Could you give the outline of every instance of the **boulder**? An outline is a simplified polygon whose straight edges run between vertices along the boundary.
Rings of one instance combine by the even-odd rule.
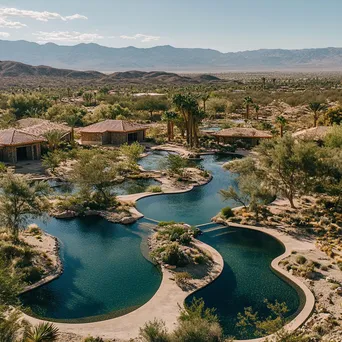
[[[100,214],[100,212],[96,210],[89,210],[91,209],[84,211],[84,215],[87,216],[96,216]]]
[[[137,220],[133,217],[123,217],[120,221],[120,223],[125,224],[130,224],[135,222]]]
[[[53,216],[56,218],[62,219],[69,218],[73,218],[78,216],[77,212],[70,210],[66,210],[66,211],[55,213]]]

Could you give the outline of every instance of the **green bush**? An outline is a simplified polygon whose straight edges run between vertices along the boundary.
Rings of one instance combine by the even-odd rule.
[[[218,342],[223,341],[223,334],[222,329],[218,323],[211,323],[204,319],[196,319],[194,320],[181,322],[174,332],[174,341],[191,342]]]
[[[166,342],[170,341],[170,339],[168,335],[165,327],[165,323],[162,321],[155,319],[154,321],[150,321],[145,324],[143,328],[140,328],[140,332],[139,334],[143,342]]]
[[[179,239],[180,244],[185,245],[189,245],[191,241],[191,239],[192,239],[190,235],[186,232],[187,233],[182,234]]]
[[[229,218],[234,216],[234,213],[232,209],[230,209],[232,208],[228,206],[226,207],[221,209],[221,212],[224,217],[228,219]]]
[[[105,341],[101,338],[99,337],[93,338],[95,337],[88,337],[84,339],[84,342],[103,342]]]
[[[182,267],[189,263],[186,257],[182,251],[180,250],[179,245],[177,242],[175,242],[166,247],[163,258],[163,262],[164,262],[170,265]]]
[[[24,249],[21,247],[16,246],[11,244],[4,244],[0,246],[0,253],[2,257],[6,260],[11,260],[16,257],[22,257],[24,254]]]
[[[177,285],[180,286],[185,285],[189,279],[190,280],[192,278],[190,273],[186,272],[179,272],[175,274],[175,280]]]
[[[42,274],[43,274],[42,270],[39,267],[33,266],[25,268],[22,270],[23,276],[23,281],[29,284],[32,284],[42,279]]]
[[[208,261],[207,260],[206,256],[199,254],[197,255],[195,255],[194,258],[194,262],[198,264],[204,264]]]
[[[163,227],[177,223],[174,221],[160,221],[158,224],[159,227]]]
[[[301,264],[306,264],[304,263],[308,260],[304,257],[305,256],[299,255],[296,257],[296,261],[297,263],[303,265]]]
[[[0,162],[0,173],[5,173],[6,171],[6,167],[4,163],[2,162]]]
[[[157,193],[162,192],[162,190],[161,186],[155,185],[151,185],[145,190],[148,192]]]

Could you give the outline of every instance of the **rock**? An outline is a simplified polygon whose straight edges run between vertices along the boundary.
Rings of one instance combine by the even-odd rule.
[[[52,215],[56,218],[62,219],[69,218],[73,218],[78,216],[77,212],[70,210],[66,210],[66,211],[55,213]]]
[[[167,269],[173,270],[177,268],[177,267],[173,265],[166,264],[163,266]]]
[[[89,210],[91,209],[87,210],[84,212],[85,217],[86,216],[94,216],[99,215],[99,211],[95,210]]]
[[[120,221],[120,223],[125,224],[130,224],[135,222],[137,220],[133,217],[123,217]]]
[[[338,295],[342,295],[342,287],[339,287],[335,290]]]

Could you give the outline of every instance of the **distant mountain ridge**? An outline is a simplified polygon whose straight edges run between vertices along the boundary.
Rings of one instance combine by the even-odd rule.
[[[0,87],[15,86],[37,86],[41,84],[47,86],[53,86],[65,84],[66,81],[69,84],[97,85],[106,84],[162,84],[166,85],[171,84],[187,84],[210,83],[220,81],[225,82],[219,78],[212,75],[193,75],[188,77],[162,71],[151,71],[149,72],[136,70],[107,74],[95,71],[77,71],[69,69],[60,69],[42,65],[38,66],[34,66],[18,62],[10,61],[0,61]]]
[[[273,49],[264,49],[231,53],[222,53],[213,49],[190,48],[176,48],[168,45],[149,48],[137,48],[133,47],[119,48],[111,48],[92,43],[88,44],[83,43],[73,46],[62,46],[51,43],[40,45],[36,43],[25,41],[12,41],[0,40],[0,60],[11,60],[33,65],[47,65],[57,68],[67,68],[77,70],[95,70],[107,72],[130,70],[147,70],[184,71],[221,72],[237,70],[241,71],[246,70],[253,71],[298,69],[307,70],[342,70],[342,48],[319,48],[295,50]]]

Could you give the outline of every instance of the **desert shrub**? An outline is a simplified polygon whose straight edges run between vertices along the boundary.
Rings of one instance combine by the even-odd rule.
[[[211,323],[206,320],[202,319],[194,319],[196,320],[185,321],[181,322],[177,328],[174,332],[173,336],[175,341],[190,342],[218,342],[223,341],[223,336],[222,329],[218,323]]]
[[[98,337],[90,337],[92,336],[85,338],[83,342],[104,342],[104,340],[102,338]]]
[[[200,299],[194,298],[189,306],[189,304],[184,304],[184,309],[181,310],[179,318],[180,321],[191,321],[199,319],[203,319],[211,323],[217,323],[218,321],[218,317],[215,313],[215,309],[206,308],[203,300],[201,297]]]
[[[296,261],[297,263],[303,265],[301,264],[306,264],[304,263],[308,260],[304,257],[305,256],[299,255],[296,257]]]
[[[175,221],[160,221],[158,224],[159,227],[162,227],[170,225],[175,224]]]
[[[188,233],[186,233],[182,234],[179,238],[179,240],[180,244],[185,245],[189,245],[190,243],[192,238],[191,237]]]
[[[2,258],[6,260],[11,260],[14,258],[18,257],[22,257],[24,254],[24,249],[21,247],[15,245],[9,244],[2,244],[4,245],[0,245],[0,250]]]
[[[207,257],[205,255],[197,254],[199,255],[195,255],[194,258],[194,262],[198,264],[205,264],[207,261]]]
[[[144,328],[140,328],[140,332],[139,334],[143,342],[166,342],[170,341],[164,322],[160,320],[155,319],[154,321],[150,321],[146,323],[143,327]]]
[[[195,238],[201,234],[201,230],[197,227],[193,226],[192,228],[191,226],[192,233],[194,238]]]
[[[180,176],[180,180],[182,180],[182,178],[181,178],[184,174],[185,169],[187,166],[188,161],[184,158],[179,155],[171,154],[169,154],[161,163],[161,167],[167,170],[170,175],[176,175]]]
[[[27,229],[28,233],[36,236],[40,236],[42,234],[42,230],[35,224],[30,224]]]
[[[230,209],[232,208],[228,206],[226,207],[221,209],[221,211],[222,215],[226,218],[229,218],[234,216],[234,213],[232,209]]]
[[[186,265],[188,262],[187,258],[184,253],[180,250],[179,245],[176,241],[166,247],[163,257],[163,262],[167,263],[168,264],[181,267]]]
[[[175,273],[175,280],[177,285],[181,287],[182,286],[187,284],[188,280],[190,280],[192,278],[190,274],[187,272],[177,272],[179,273]]]
[[[324,145],[331,148],[341,148],[342,146],[342,125],[334,125],[326,136],[324,140]]]
[[[148,192],[157,193],[162,192],[162,190],[161,186],[155,185],[151,185],[145,190]]]
[[[22,276],[23,281],[29,284],[32,284],[42,279],[42,272],[41,268],[34,266],[33,266],[22,269],[23,278]]]
[[[6,171],[6,167],[4,163],[2,162],[0,162],[0,173],[5,173]]]

